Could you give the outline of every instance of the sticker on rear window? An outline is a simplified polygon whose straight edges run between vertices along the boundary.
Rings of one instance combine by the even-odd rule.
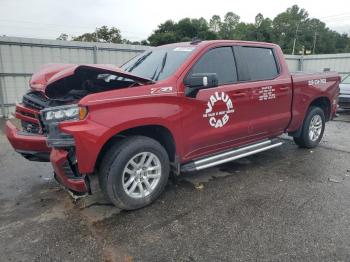
[[[177,47],[173,49],[173,51],[188,52],[190,52],[194,50],[196,48],[194,47]]]

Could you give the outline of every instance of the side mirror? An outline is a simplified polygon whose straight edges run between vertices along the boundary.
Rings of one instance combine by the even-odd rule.
[[[187,87],[200,89],[201,88],[209,88],[218,86],[218,78],[216,73],[197,73],[189,75],[185,80],[184,83]]]

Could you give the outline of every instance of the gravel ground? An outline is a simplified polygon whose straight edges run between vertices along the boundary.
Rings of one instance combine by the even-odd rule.
[[[349,261],[350,254],[350,114],[343,114],[334,121],[327,124],[326,134],[320,146],[314,150],[298,149],[288,137],[283,137],[284,145],[278,148],[200,172],[171,179],[165,191],[153,205],[139,210],[130,212],[120,211],[104,201],[98,196],[87,197],[76,202],[54,181],[50,164],[27,161],[12,150],[4,135],[0,130],[0,261],[253,261]],[[1,130],[4,123],[0,122]]]

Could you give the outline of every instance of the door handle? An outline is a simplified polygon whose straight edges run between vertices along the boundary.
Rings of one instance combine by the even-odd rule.
[[[239,92],[235,93],[231,96],[236,97],[243,97],[247,96],[247,93],[243,92]]]
[[[284,86],[286,87],[280,87],[279,89],[282,91],[289,90],[289,86]]]

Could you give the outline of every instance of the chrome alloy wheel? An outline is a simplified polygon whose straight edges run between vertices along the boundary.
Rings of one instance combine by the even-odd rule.
[[[314,115],[311,120],[310,122],[309,129],[309,137],[311,141],[315,141],[319,138],[322,131],[322,125],[323,127],[322,119],[320,115]]]
[[[139,153],[131,158],[126,165],[123,172],[122,181],[124,190],[127,195],[133,198],[143,198],[151,194],[154,190],[158,184],[160,180],[162,168],[161,163],[158,157],[154,154],[150,152],[143,152]]]

